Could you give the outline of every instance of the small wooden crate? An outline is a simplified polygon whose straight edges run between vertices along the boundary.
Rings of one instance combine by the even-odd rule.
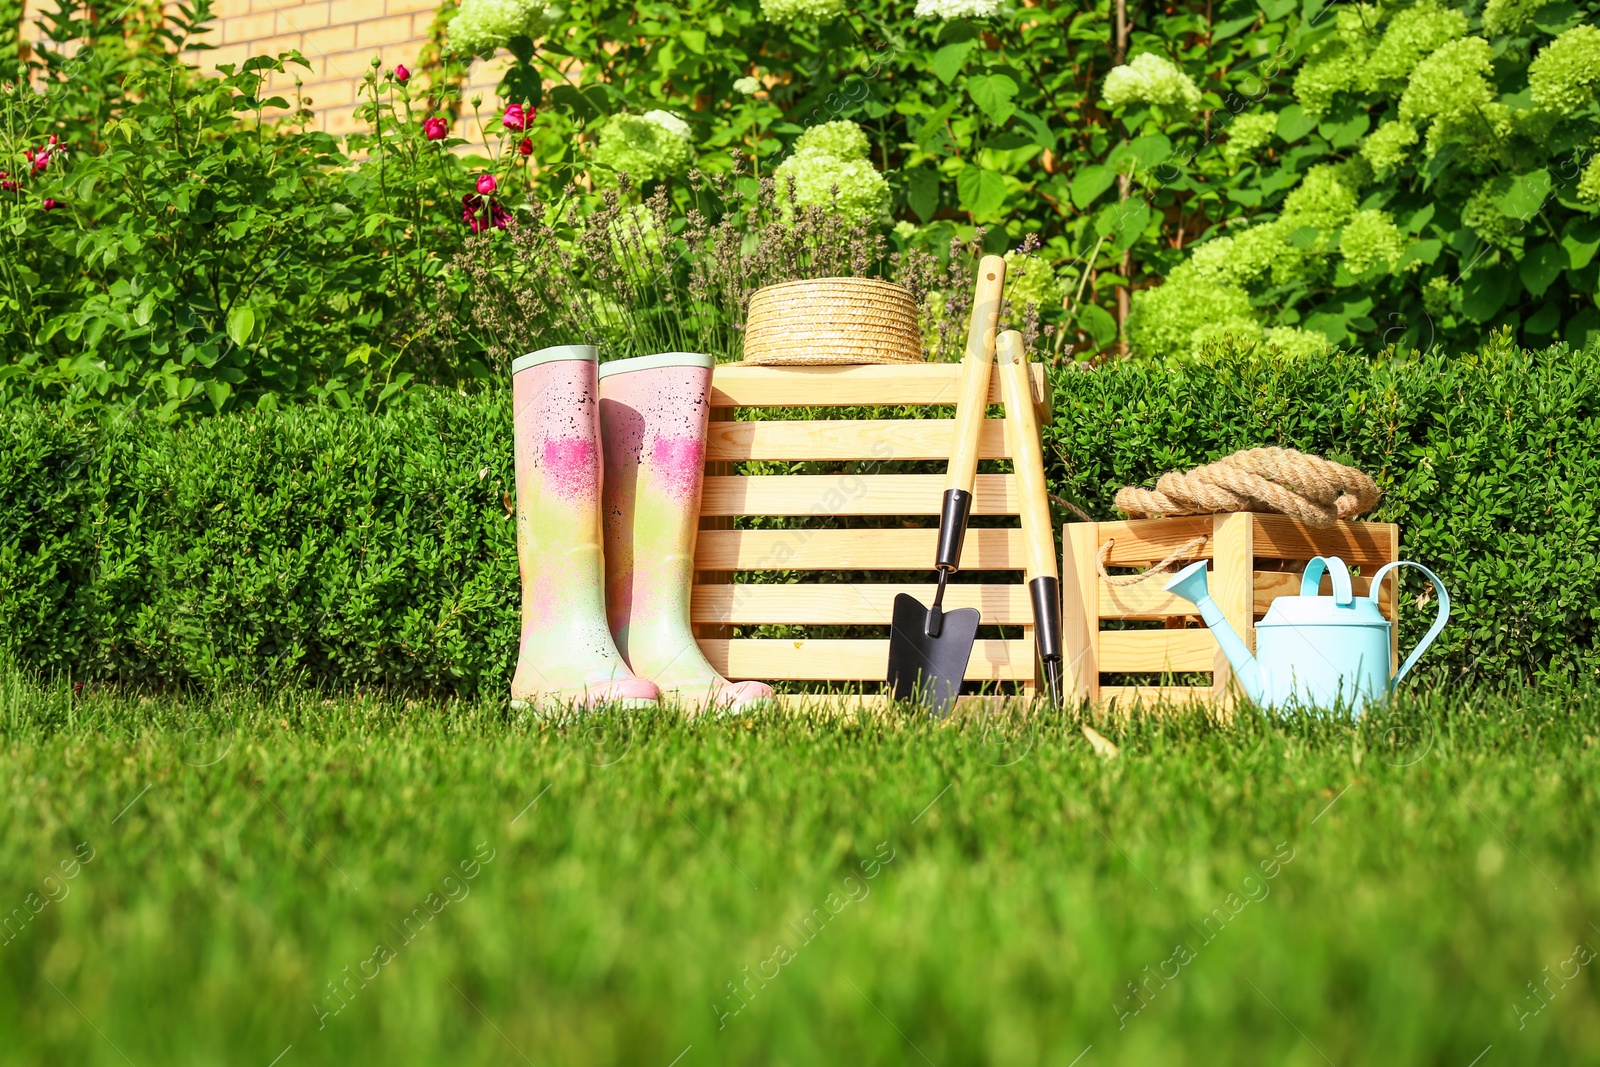
[[[1298,594],[1300,572],[1315,555],[1336,556],[1368,577],[1384,564],[1399,559],[1399,528],[1387,523],[1341,522],[1332,527],[1317,527],[1280,515],[1240,513],[1206,516],[1066,524],[1062,573],[1065,659],[1079,699],[1094,703],[1116,702],[1122,706],[1200,702],[1227,707],[1237,695],[1230,666],[1192,604],[1162,589],[1178,565],[1135,585],[1114,587],[1100,577],[1096,560],[1103,545],[1112,541],[1107,568],[1146,568],[1198,536],[1206,539],[1189,559],[1211,559],[1208,591],[1249,648],[1254,649],[1254,626],[1277,596]],[[1209,671],[1210,685],[1188,686],[1128,684],[1105,675],[1168,675]],[[1397,574],[1390,575],[1379,598],[1385,616],[1397,624]],[[1161,621],[1165,628],[1105,628],[1113,620]],[[1353,578],[1356,595],[1369,593],[1370,577]],[[1398,668],[1398,625],[1392,640],[1392,668]],[[1324,576],[1322,593],[1331,593],[1330,579]]]
[[[824,682],[841,695],[881,687],[887,675],[888,635],[894,596],[903,591],[931,601],[937,527],[918,522],[918,528],[733,529],[739,516],[771,516],[786,524],[808,517],[837,518],[844,527],[852,516],[938,517],[945,475],[871,473],[872,463],[949,460],[954,419],[738,421],[737,408],[881,406],[954,406],[959,389],[959,364],[761,367],[730,364],[715,368],[691,614],[698,642],[711,665],[730,679]],[[1010,583],[949,585],[945,608],[978,607],[985,625],[1017,626],[1017,639],[980,639],[973,650],[967,680],[1036,684],[1030,592],[1023,582],[1024,542],[1019,528],[969,529],[964,546],[963,571],[1017,571]],[[735,572],[814,572],[919,571],[930,580],[914,584],[837,581],[732,584]],[[882,638],[830,639],[733,638],[731,627],[764,625],[883,626]],[[733,465],[753,460],[867,462],[867,472],[843,474],[736,475]],[[1018,493],[1011,474],[978,474],[973,513],[982,516],[1019,515]],[[1010,458],[1004,419],[990,419],[984,421],[979,459]],[[1041,365],[1032,365],[1030,379],[1041,423],[1049,419],[1048,385]],[[1001,403],[999,374],[991,382],[990,404]],[[818,698],[806,695],[783,702],[814,705]]]

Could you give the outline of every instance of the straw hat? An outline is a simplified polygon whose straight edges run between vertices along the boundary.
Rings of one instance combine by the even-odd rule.
[[[916,304],[909,290],[875,278],[833,277],[780,283],[757,290],[750,299],[745,330],[743,362],[774,365],[828,365],[921,363],[923,356]]]

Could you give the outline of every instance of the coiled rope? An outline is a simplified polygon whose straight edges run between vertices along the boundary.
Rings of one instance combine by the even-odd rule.
[[[1243,450],[1186,472],[1169,472],[1161,476],[1153,490],[1129,486],[1117,491],[1115,505],[1134,519],[1239,512],[1281,513],[1316,526],[1328,526],[1371,510],[1382,494],[1371,477],[1352,467],[1290,449],[1269,447]],[[1111,576],[1106,568],[1113,541],[1107,540],[1096,559],[1101,577],[1111,585],[1130,585],[1156,574],[1204,545],[1205,536],[1189,540],[1160,562],[1138,575]]]

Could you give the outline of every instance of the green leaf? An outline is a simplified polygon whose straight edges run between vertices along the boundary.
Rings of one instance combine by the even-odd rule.
[[[1253,13],[1242,17],[1226,21],[1215,26],[1211,34],[1211,41],[1214,43],[1228,38],[1250,26],[1256,21],[1257,15]]]
[[[969,164],[957,176],[957,188],[961,206],[972,214],[975,219],[986,219],[997,213],[1004,203],[1006,192],[1004,179],[999,173]]]
[[[968,56],[979,43],[978,39],[970,39],[943,46],[936,51],[931,62],[934,73],[944,84],[949,85],[964,67]]]
[[[226,331],[228,337],[235,345],[243,346],[247,343],[255,324],[255,317],[252,309],[245,306],[237,306],[230,310],[227,316]]]
[[[967,88],[968,94],[975,104],[996,124],[1003,123],[1015,110],[1011,102],[1018,92],[1018,85],[1009,77],[1002,74],[972,76],[968,79]]]
[[[152,320],[155,297],[155,293],[147,293],[139,302],[134,309],[133,316],[135,323],[142,328]]]
[[[1056,136],[1044,119],[1032,113],[1020,110],[1015,117],[1030,129],[1032,143],[1048,150],[1054,151],[1057,140]]]
[[[1136,161],[1141,171],[1149,172],[1172,156],[1172,142],[1165,135],[1157,133],[1139,137],[1128,143],[1127,151]]]
[[[1433,239],[1413,242],[1408,248],[1395,268],[1395,274],[1399,274],[1413,263],[1421,263],[1427,265],[1431,265],[1435,262],[1443,247],[1442,241]]]
[[[1079,310],[1076,317],[1079,327],[1090,334],[1097,346],[1102,347],[1114,341],[1117,335],[1117,328],[1115,320],[1111,314],[1096,304],[1088,304]]]
[[[1335,121],[1323,122],[1317,128],[1319,134],[1329,141],[1331,147],[1335,149],[1347,148],[1357,143],[1368,131],[1371,121],[1365,112],[1357,112],[1353,117],[1341,122]]]
[[[1496,204],[1506,216],[1524,222],[1533,217],[1543,204],[1550,190],[1551,180],[1548,171],[1543,168],[1514,176],[1510,189],[1497,198]]]
[[[1084,209],[1108,189],[1115,182],[1116,174],[1112,168],[1097,164],[1092,164],[1077,171],[1071,180],[1070,193],[1073,204],[1080,209]]]
[[[1552,302],[1544,305],[1531,317],[1527,320],[1523,327],[1525,333],[1529,335],[1543,336],[1552,333],[1560,323],[1560,308],[1558,304]]]
[[[1600,341],[1600,311],[1593,307],[1587,307],[1576,314],[1567,324],[1563,337],[1572,348],[1582,350]]]
[[[1480,323],[1488,321],[1503,307],[1512,289],[1513,277],[1509,267],[1497,264],[1478,267],[1462,280],[1462,311],[1468,318]]]
[[[1600,246],[1600,222],[1588,221],[1578,221],[1571,225],[1562,239],[1561,243],[1568,255],[1572,270],[1580,270],[1589,265]]]
[[[1580,18],[1582,13],[1576,5],[1566,0],[1560,2],[1549,4],[1539,9],[1534,16],[1533,23],[1540,30],[1549,34],[1556,35],[1571,27]]]
[[[931,222],[938,209],[940,186],[938,172],[928,168],[920,168],[910,171],[908,178],[907,201],[910,208],[923,223]]]
[[[225,403],[232,391],[232,386],[226,382],[212,380],[204,383],[204,391],[212,403],[216,412],[220,413]]]
[[[1340,344],[1347,340],[1349,336],[1346,326],[1347,319],[1344,314],[1333,311],[1319,311],[1306,317],[1303,326],[1309,330],[1321,333],[1333,344]]]
[[[1519,273],[1523,285],[1533,297],[1541,297],[1552,283],[1569,264],[1567,253],[1560,245],[1552,242],[1543,242],[1527,253],[1521,263]]]
[[[1109,237],[1111,252],[1123,252],[1135,243],[1149,222],[1152,214],[1148,204],[1142,196],[1108,204],[1095,215],[1095,226],[1098,234]]]
[[[1306,114],[1303,108],[1298,104],[1291,104],[1278,112],[1276,132],[1278,137],[1287,143],[1294,143],[1310,133],[1316,127],[1316,119]]]

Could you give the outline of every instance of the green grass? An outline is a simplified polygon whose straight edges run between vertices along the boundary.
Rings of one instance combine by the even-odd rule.
[[[1188,713],[1094,724],[1122,748],[1110,762],[1093,756],[1075,717],[841,724],[813,716],[687,726],[662,716],[603,716],[580,726],[542,726],[493,703],[438,705],[292,695],[147,700],[42,689],[4,680],[0,910],[26,919],[0,947],[0,1064],[279,1064],[897,1064],[1433,1064],[1454,1067],[1593,1062],[1600,1042],[1599,964],[1566,963],[1577,944],[1600,945],[1600,878],[1595,819],[1600,692],[1432,693],[1354,726],[1298,718],[1215,727]],[[46,881],[82,841],[94,856],[68,881]],[[431,892],[439,911],[400,929]],[[1528,984],[1547,981],[1546,1003],[1531,999]],[[809,939],[794,924],[818,908]]]

